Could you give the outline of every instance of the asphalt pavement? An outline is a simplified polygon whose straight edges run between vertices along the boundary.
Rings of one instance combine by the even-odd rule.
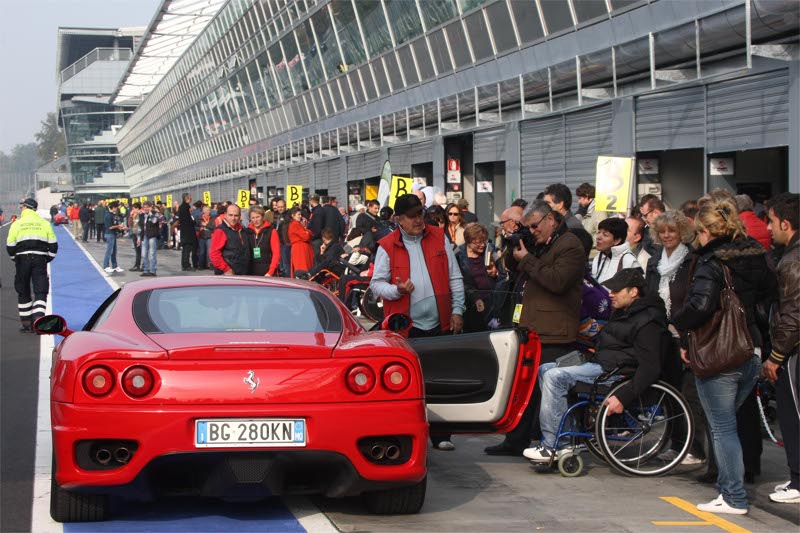
[[[539,473],[520,457],[488,457],[481,452],[485,446],[498,443],[502,436],[454,436],[455,452],[430,450],[428,495],[421,514],[410,516],[376,516],[368,514],[359,498],[335,500],[314,497],[311,507],[287,506],[296,518],[322,516],[322,520],[300,523],[309,532],[330,531],[331,524],[342,532],[381,531],[425,532],[516,531],[696,531],[700,525],[704,531],[753,532],[797,532],[800,525],[800,505],[775,504],[767,498],[774,485],[788,478],[784,450],[765,439],[761,474],[753,485],[746,485],[752,506],[747,516],[714,515],[698,512],[693,505],[716,498],[715,487],[698,483],[694,478],[704,471],[704,466],[682,467],[661,478],[634,478],[622,476],[585,453],[586,471],[577,478],[562,478],[557,472]],[[2,304],[0,354],[0,460],[2,467],[0,511],[1,531],[30,531],[35,439],[39,345],[37,337],[17,333],[16,296],[13,290],[13,265],[5,255],[0,262],[2,278]],[[274,501],[232,508],[222,503],[174,501],[132,505],[120,510],[115,520],[101,525],[72,524],[63,531],[177,531],[243,530],[284,531],[289,527],[284,506]],[[65,268],[52,278],[62,289],[58,307],[80,307],[82,286]],[[108,276],[114,285],[140,279],[138,272],[130,272],[134,253],[129,239],[119,240],[118,262],[125,271]],[[159,275],[194,275],[208,272],[181,272],[179,251],[159,250]],[[92,241],[83,246],[95,261],[101,264],[106,245]],[[90,314],[105,288],[90,297],[78,312],[80,316]],[[95,268],[89,261],[76,268]],[[59,231],[59,239],[70,237]],[[63,299],[75,293],[75,300]]]

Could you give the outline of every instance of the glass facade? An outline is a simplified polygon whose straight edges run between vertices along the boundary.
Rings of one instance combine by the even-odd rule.
[[[619,10],[648,4],[644,0],[235,0],[228,2],[125,125],[119,137],[125,165],[133,183],[143,183],[233,151],[240,153],[249,144],[275,137],[384,98],[562,34],[613,17]],[[319,134],[332,137],[329,146],[359,148],[399,129],[427,128],[441,120],[463,121],[464,114],[496,113],[503,104],[497,96],[499,86],[515,90],[516,106],[546,102],[551,110],[580,101],[575,58],[562,65],[534,68],[513,79],[499,81],[488,90],[479,87],[441,99],[446,105],[422,101],[404,110],[390,110],[392,127],[384,127],[386,117],[361,117],[359,122]],[[246,163],[271,167],[291,165],[320,149],[321,141],[312,137],[293,146],[272,146]],[[627,56],[625,43],[602,51],[614,63]],[[640,43],[634,43],[641,70],[649,69],[648,55],[639,53]],[[231,173],[227,167],[214,172]],[[562,99],[558,92],[571,93]],[[603,77],[597,83],[611,83]]]

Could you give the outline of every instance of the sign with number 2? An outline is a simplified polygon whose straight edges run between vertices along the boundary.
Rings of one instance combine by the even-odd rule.
[[[600,211],[613,212],[626,212],[628,208],[634,165],[634,159],[626,157],[599,156],[597,160],[595,208]]]

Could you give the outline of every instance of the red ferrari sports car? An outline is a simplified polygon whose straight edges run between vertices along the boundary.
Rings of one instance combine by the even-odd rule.
[[[66,337],[55,349],[51,374],[51,412],[54,455],[51,500],[51,517],[60,522],[102,520],[106,518],[109,494],[148,499],[171,493],[222,497],[247,485],[257,496],[316,493],[334,497],[364,494],[368,509],[379,514],[417,513],[425,500],[428,429],[444,432],[503,432],[513,428],[521,416],[534,383],[541,349],[536,334],[520,329],[407,341],[398,331],[367,331],[336,298],[320,286],[299,280],[247,277],[169,277],[127,283],[100,306],[82,331],[72,332],[58,315],[45,316],[35,323],[38,332]]]

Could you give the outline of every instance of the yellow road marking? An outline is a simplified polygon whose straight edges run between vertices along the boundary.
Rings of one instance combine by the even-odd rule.
[[[712,525],[730,533],[752,533],[752,532],[720,517],[715,514],[698,510],[696,506],[680,498],[674,497],[661,497],[661,499],[702,520],[702,522],[651,522],[655,525],[670,525],[674,526],[681,525],[689,526],[706,525]]]
[[[711,524],[713,523],[702,521],[703,522],[697,521],[654,521],[653,524],[659,526],[710,526],[715,524]]]

